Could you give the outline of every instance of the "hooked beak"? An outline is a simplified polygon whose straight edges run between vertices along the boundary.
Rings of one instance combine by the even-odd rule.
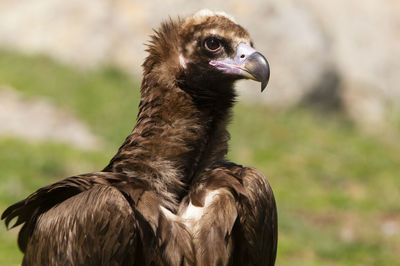
[[[252,79],[261,82],[261,92],[264,90],[269,80],[270,74],[270,70],[268,62],[264,56],[249,45],[242,43],[241,42],[238,46],[235,57],[233,58],[227,58],[219,60],[211,60],[209,64],[219,69],[225,73],[240,76],[240,77]]]

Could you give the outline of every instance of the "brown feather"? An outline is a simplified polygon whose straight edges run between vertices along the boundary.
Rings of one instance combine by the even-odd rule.
[[[205,207],[203,216],[196,224],[193,234],[198,265],[274,265],[277,251],[277,213],[273,193],[266,178],[254,168],[246,168],[230,163],[220,163],[202,173],[195,184],[191,188],[189,195],[183,200],[178,214],[183,215],[187,209],[190,202],[201,207]],[[218,191],[217,195],[209,206],[205,206],[205,199],[208,193]]]
[[[23,200],[9,207],[2,216],[8,227],[12,219],[17,218],[15,225],[23,225],[19,235],[19,246],[25,254],[23,265],[192,265],[274,265],[276,253],[277,229],[276,207],[272,191],[266,179],[257,171],[227,162],[225,158],[228,148],[229,135],[226,128],[231,116],[231,108],[235,100],[233,85],[237,77],[224,76],[209,65],[210,56],[202,51],[202,41],[210,34],[218,34],[225,43],[224,56],[232,57],[239,42],[251,43],[249,35],[242,27],[223,15],[216,14],[212,16],[193,16],[186,19],[166,22],[152,36],[147,49],[149,54],[143,64],[143,78],[141,86],[141,97],[136,126],[103,171],[71,177],[42,188]]]

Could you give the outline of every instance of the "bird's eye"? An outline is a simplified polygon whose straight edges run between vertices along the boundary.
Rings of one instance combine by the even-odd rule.
[[[204,46],[208,51],[215,52],[219,51],[222,47],[220,40],[214,37],[210,37],[204,40]]]

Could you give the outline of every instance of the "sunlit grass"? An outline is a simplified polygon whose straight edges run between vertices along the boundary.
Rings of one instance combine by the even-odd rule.
[[[394,141],[386,141],[363,134],[340,114],[326,115],[303,109],[296,109],[288,111],[273,111],[264,107],[239,104],[235,109],[235,116],[230,128],[232,137],[229,158],[238,163],[258,168],[266,175],[274,190],[278,206],[279,220],[279,240],[277,265],[400,265],[400,253],[400,145],[391,145]],[[59,106],[72,112],[91,127],[92,131],[100,137],[105,144],[97,151],[83,151],[56,143],[29,143],[22,140],[0,138],[0,210],[32,193],[35,189],[70,175],[100,170],[108,161],[130,131],[135,121],[138,103],[138,83],[119,71],[107,66],[93,71],[80,71],[55,63],[47,58],[22,56],[8,52],[0,52],[0,85],[8,85],[22,92],[28,97],[45,97]],[[6,232],[4,226],[0,224],[0,265],[18,265],[22,260],[16,244],[16,230]],[[397,231],[387,231],[384,226],[397,224]],[[269,97],[267,92],[260,97]]]

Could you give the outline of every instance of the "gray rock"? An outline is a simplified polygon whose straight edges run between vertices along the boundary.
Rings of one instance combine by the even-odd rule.
[[[308,9],[312,12],[321,25],[321,27],[330,41],[331,59],[341,79],[341,89],[344,108],[353,120],[368,128],[374,125],[383,124],[393,111],[399,112],[400,87],[400,2],[388,0],[379,1],[371,0],[355,0],[349,1],[343,0],[331,1],[303,0]]]
[[[14,89],[0,85],[0,135],[21,138],[29,141],[36,142],[50,141],[66,143],[81,149],[95,149],[99,147],[100,143],[99,139],[91,133],[87,126],[65,110],[62,110],[50,102],[43,99],[26,99]]]

